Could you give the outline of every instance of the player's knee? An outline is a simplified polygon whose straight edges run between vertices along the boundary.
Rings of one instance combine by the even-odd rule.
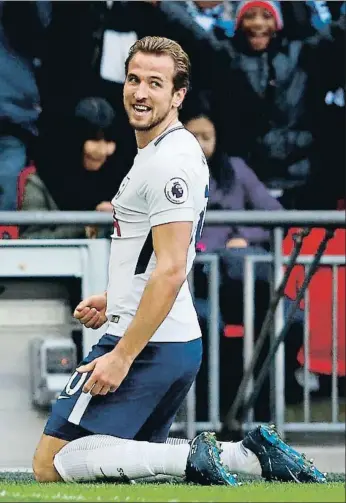
[[[48,463],[40,460],[36,455],[33,460],[33,470],[34,476],[36,481],[41,483],[54,482],[61,481],[61,477],[55,468],[53,463]]]

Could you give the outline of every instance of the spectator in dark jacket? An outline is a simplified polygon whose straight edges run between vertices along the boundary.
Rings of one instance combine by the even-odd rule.
[[[57,119],[55,130],[40,136],[40,150],[36,165],[38,174],[45,184],[60,209],[75,211],[92,210],[103,200],[111,200],[129,167],[119,153],[119,143],[115,128],[117,120],[113,119],[114,111],[107,101],[102,98],[86,98],[79,103],[71,115],[63,115]],[[100,171],[86,171],[81,162],[86,140],[103,140],[107,142],[116,142],[117,147],[114,154],[110,155]],[[81,103],[87,104],[86,108],[80,109]]]
[[[67,131],[55,142],[55,150],[45,151],[45,155],[42,159],[48,164],[39,166],[38,173],[29,175],[24,189],[22,210],[40,211],[65,210],[82,210],[113,211],[110,201],[116,192],[122,177],[117,171],[118,167],[116,160],[116,143],[109,131],[114,119],[114,112],[110,105],[104,99],[91,97],[80,101],[75,110],[75,114],[70,121],[70,137],[65,137]],[[97,237],[98,233],[97,228],[91,227],[85,228],[74,224],[67,226],[31,226],[22,228],[20,234],[22,238],[68,238]]]

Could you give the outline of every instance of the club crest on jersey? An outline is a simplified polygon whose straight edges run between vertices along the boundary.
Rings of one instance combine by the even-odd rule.
[[[116,192],[115,199],[116,199],[123,193],[127,185],[130,180],[131,179],[127,176],[126,176],[121,183],[117,193]]]
[[[169,201],[175,204],[181,204],[185,202],[188,198],[188,187],[185,181],[181,178],[173,178],[165,185],[165,195]]]

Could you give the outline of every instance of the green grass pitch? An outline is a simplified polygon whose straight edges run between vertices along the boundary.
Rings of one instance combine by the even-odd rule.
[[[192,485],[172,483],[115,484],[111,483],[83,484],[66,484],[62,483],[48,484],[40,484],[30,481],[8,481],[0,478],[0,502],[147,502],[298,502],[345,502],[345,482],[340,480],[336,482],[329,482],[325,485],[280,483],[268,483],[260,481],[244,481],[241,487],[205,487]]]

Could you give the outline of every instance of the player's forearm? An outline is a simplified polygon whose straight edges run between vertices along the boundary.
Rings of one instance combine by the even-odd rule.
[[[149,280],[145,288],[137,311],[135,316],[115,350],[123,353],[125,357],[134,360],[147,344],[150,339],[170,312],[177,296],[186,278],[185,271],[167,272],[162,272],[154,271]]]

